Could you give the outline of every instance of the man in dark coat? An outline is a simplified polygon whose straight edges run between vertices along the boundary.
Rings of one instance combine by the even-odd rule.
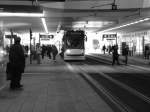
[[[52,48],[53,60],[56,61],[56,56],[58,53],[57,47],[54,45],[52,45]]]
[[[11,77],[10,81],[11,80],[10,84],[10,88],[13,89],[21,88],[23,86],[20,84],[21,78],[21,76],[24,71],[25,65],[25,57],[23,48],[21,44],[20,43],[21,39],[18,37],[17,36],[14,40],[15,43],[10,47],[9,56],[9,60],[11,67]]]
[[[124,49],[125,62],[126,66],[128,62],[128,58],[129,48],[127,44]]]
[[[48,45],[47,48],[47,54],[49,58],[50,59],[51,59],[51,55],[52,49],[51,45]]]
[[[112,47],[112,59],[113,57],[112,65],[116,64],[115,63],[116,60],[117,62],[117,64],[120,65],[119,60],[118,47],[119,46],[115,45]]]
[[[102,49],[105,55],[106,46],[104,45]]]

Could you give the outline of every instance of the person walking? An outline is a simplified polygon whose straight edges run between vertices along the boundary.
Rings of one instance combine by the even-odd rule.
[[[119,46],[115,45],[112,47],[112,59],[113,57],[112,65],[116,64],[115,63],[116,60],[117,62],[117,64],[120,65],[119,60],[118,47]]]
[[[10,70],[11,76],[10,89],[17,89],[22,87],[24,86],[20,84],[22,72],[23,74],[25,67],[25,56],[23,48],[21,44],[20,43],[21,40],[20,37],[16,37],[15,39],[14,37],[14,44],[10,47],[9,54],[9,60],[11,71]]]
[[[63,60],[64,57],[64,46],[62,46],[60,55]]]
[[[52,45],[52,51],[53,57],[53,61],[56,61],[56,56],[58,53],[57,47],[54,45]]]
[[[36,48],[36,52],[37,58],[36,56],[37,60],[37,64],[41,64],[41,52],[42,50],[39,44],[37,44]]]
[[[111,45],[108,46],[108,50],[109,56],[111,53],[112,48]]]
[[[47,48],[47,54],[49,58],[50,59],[51,59],[51,55],[52,49],[51,45],[48,45]]]
[[[106,46],[104,45],[102,49],[105,55]]]
[[[149,59],[149,46],[147,44],[145,47],[145,54],[144,52],[145,56],[145,59]]]
[[[128,62],[128,58],[129,48],[127,44],[124,49],[125,62],[126,66]]]
[[[44,57],[46,50],[46,46],[44,45],[42,45],[42,52],[41,50],[42,59],[44,59]]]

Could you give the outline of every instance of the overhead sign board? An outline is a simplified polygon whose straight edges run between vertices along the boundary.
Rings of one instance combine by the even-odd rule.
[[[103,34],[103,39],[106,38],[108,40],[115,40],[117,38],[117,34]]]
[[[103,34],[103,38],[116,38],[117,36],[117,34]]]
[[[43,40],[49,40],[54,38],[54,35],[41,35],[40,33],[40,39]]]
[[[12,38],[16,38],[18,36],[16,35],[5,35],[5,38],[9,38],[8,39]]]

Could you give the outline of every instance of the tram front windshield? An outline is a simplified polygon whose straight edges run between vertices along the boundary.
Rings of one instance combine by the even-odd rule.
[[[84,38],[79,36],[71,36],[73,37],[68,37],[66,41],[66,44],[68,48],[75,49],[83,49],[84,47]]]

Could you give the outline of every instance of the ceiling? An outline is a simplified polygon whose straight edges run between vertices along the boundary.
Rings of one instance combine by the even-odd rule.
[[[150,2],[147,0],[147,4],[141,0],[125,0],[112,0],[65,0],[67,1],[61,0],[1,0],[0,3],[2,5],[9,5],[10,9],[17,5],[22,6],[17,9],[16,7],[15,11],[20,11],[21,9],[28,10],[24,8],[21,8],[23,6],[39,6],[43,9],[44,13],[44,18],[45,18],[49,33],[50,32],[58,32],[61,30],[65,30],[74,28],[75,29],[81,29],[92,32],[97,32],[102,31],[106,29],[118,26],[132,22],[140,19],[143,18],[149,17],[150,12],[149,5],[150,7]],[[31,28],[33,33],[34,32],[45,32],[42,22],[40,17],[16,17],[10,16],[12,17],[0,17],[0,20],[4,27],[5,31],[10,31],[11,29],[15,32],[21,33],[25,32],[29,32],[30,27]],[[130,32],[142,30],[150,28],[150,21],[146,21],[141,23],[122,28],[116,29],[113,31],[118,32]],[[114,2],[117,6],[117,10],[112,10],[112,5]],[[1,11],[1,6],[0,9]]]

